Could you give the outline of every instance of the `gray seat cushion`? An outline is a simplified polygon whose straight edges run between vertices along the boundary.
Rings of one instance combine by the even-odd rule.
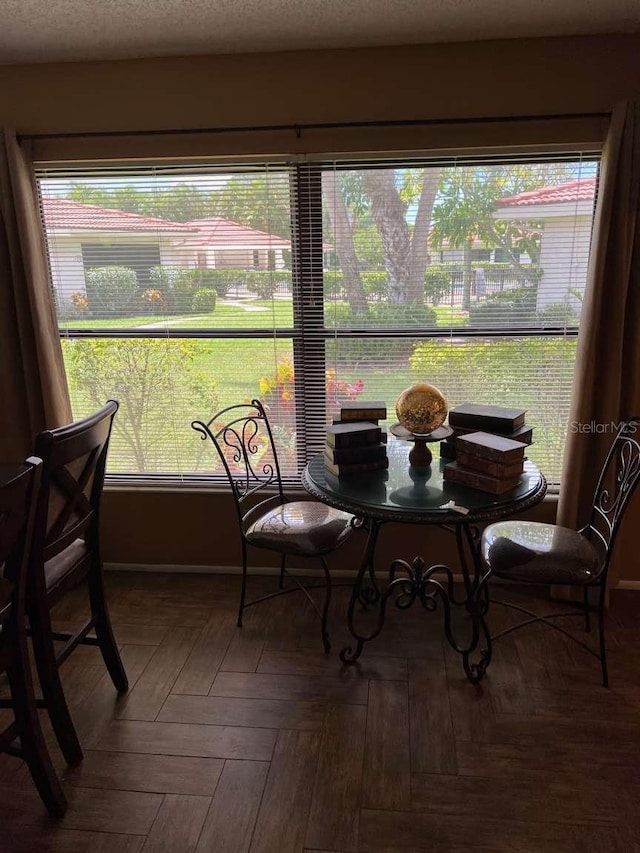
[[[47,589],[52,589],[87,553],[87,546],[83,539],[77,539],[66,548],[59,554],[47,561],[44,566]]]
[[[84,539],[76,539],[63,551],[45,563],[45,571],[46,585],[47,589],[52,589],[87,553],[87,547]],[[3,576],[4,564],[0,568],[0,579]]]
[[[350,534],[352,530],[351,522],[353,517],[349,514],[314,501],[293,501],[281,505],[267,512],[253,523],[246,531],[246,539],[253,545],[290,554],[305,556],[315,556],[331,551],[343,542]]]
[[[576,531],[555,525],[522,521],[506,521],[492,524],[483,532],[481,548],[483,560],[494,576],[528,583],[584,585],[593,582],[600,569],[599,556],[591,543]]]

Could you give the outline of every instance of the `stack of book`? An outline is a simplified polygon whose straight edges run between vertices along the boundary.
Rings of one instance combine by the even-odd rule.
[[[526,410],[496,406],[473,404],[463,404],[449,411],[449,425],[453,430],[453,436],[440,443],[440,451],[441,457],[452,460],[457,458],[457,438],[479,431],[497,435],[528,445],[533,442],[533,428],[525,423]]]
[[[326,443],[324,457],[325,469],[336,476],[379,470],[388,468],[388,460],[386,446],[386,433],[378,423],[387,417],[386,405],[381,402],[348,402],[341,407],[339,417],[326,429]]]
[[[494,494],[502,494],[515,488],[519,483],[524,467],[526,444],[498,435],[482,432],[476,432],[457,437],[456,445],[456,461],[445,465],[443,469],[443,478],[445,482],[457,483]]]

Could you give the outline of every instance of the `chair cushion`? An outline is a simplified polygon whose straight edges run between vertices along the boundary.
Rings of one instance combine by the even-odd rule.
[[[490,525],[483,533],[481,546],[482,558],[494,576],[529,583],[584,585],[592,582],[600,570],[600,562],[597,552],[590,542],[574,530],[554,525],[535,522],[517,521],[505,521]]]
[[[81,539],[77,539],[57,555],[46,562],[44,566],[47,590],[51,589],[63,579],[66,574],[74,568],[77,564],[87,553],[87,547],[85,541]]]
[[[294,501],[278,506],[264,514],[247,529],[245,536],[248,542],[255,546],[303,556],[315,556],[329,552],[342,543],[350,534],[352,530],[351,521],[353,517],[349,514],[315,501]]]

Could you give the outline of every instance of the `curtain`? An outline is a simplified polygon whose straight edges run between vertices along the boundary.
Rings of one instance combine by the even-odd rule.
[[[38,205],[29,157],[19,145],[13,132],[6,130],[0,133],[0,452],[0,462],[18,462],[31,452],[35,434],[42,429],[55,427],[71,421],[71,409],[53,303],[48,264]]]
[[[583,306],[570,419],[558,511],[558,523],[575,529],[585,523],[602,463],[615,434],[611,425],[640,412],[640,106],[636,104],[621,104],[614,110],[603,154],[601,177],[595,217],[590,264]],[[618,567],[634,553],[629,530],[635,526],[628,517],[621,531],[610,573],[610,585],[614,585]],[[637,501],[630,509],[640,523]]]

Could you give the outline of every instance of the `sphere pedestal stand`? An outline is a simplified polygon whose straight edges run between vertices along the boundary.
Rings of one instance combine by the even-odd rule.
[[[418,434],[412,433],[398,423],[391,426],[390,431],[395,437],[405,441],[413,442],[414,444],[409,454],[409,462],[412,468],[425,469],[430,466],[433,456],[428,444],[434,442],[439,442],[449,437],[453,434],[453,430],[447,426],[442,426],[430,433],[426,434]]]
[[[431,451],[428,446],[425,438],[416,436],[414,439],[414,445],[409,454],[409,461],[412,467],[419,468],[425,468],[430,466],[433,456]]]

